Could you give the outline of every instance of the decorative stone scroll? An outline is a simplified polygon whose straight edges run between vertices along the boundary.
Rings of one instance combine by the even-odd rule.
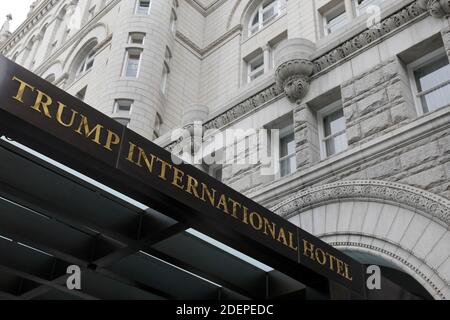
[[[443,222],[450,227],[450,201],[442,197],[420,189],[406,185],[386,181],[366,180],[356,181],[346,181],[329,184],[300,191],[274,207],[272,210],[285,218],[289,218],[301,212],[310,208],[324,203],[346,199],[363,199],[385,201],[391,201],[423,212]]]

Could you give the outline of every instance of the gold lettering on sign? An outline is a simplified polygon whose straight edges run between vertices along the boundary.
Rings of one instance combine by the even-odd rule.
[[[193,177],[175,165],[170,163],[151,153],[146,152],[143,148],[130,141],[128,150],[126,153],[126,160],[140,168],[146,169],[146,173],[163,181],[167,181],[171,186],[188,194],[194,199],[202,201],[202,203],[219,210],[237,221],[262,234],[293,251],[298,253],[298,249],[297,234],[279,225],[259,212],[250,209],[238,201],[223,193],[220,193],[198,177]]]
[[[112,130],[106,128],[101,124],[91,122],[88,117],[81,114],[74,109],[70,108],[62,102],[58,101],[43,91],[15,76],[13,76],[11,80],[19,84],[16,95],[11,98],[22,104],[26,104],[32,110],[40,114],[47,119],[51,120],[55,120],[55,123],[65,129],[69,129],[85,138],[109,151],[113,151],[114,146],[119,146],[120,142],[120,136]],[[32,104],[24,101],[33,98]]]
[[[349,265],[340,259],[318,247],[303,238],[303,256],[307,257],[313,261],[323,266],[325,266],[332,272],[334,272],[340,276],[350,281],[353,280],[350,269]]]
[[[34,91],[35,89],[34,87],[23,81],[14,76],[12,79],[14,81],[18,81],[20,84],[17,94],[13,98],[18,101],[22,103],[24,103],[23,98],[26,88],[31,89],[31,91]]]

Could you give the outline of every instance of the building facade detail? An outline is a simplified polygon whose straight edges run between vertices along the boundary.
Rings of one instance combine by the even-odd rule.
[[[172,141],[172,131],[181,128],[192,130],[194,122],[202,122],[203,130],[254,129],[279,130],[279,172],[264,175],[262,162],[241,164],[219,163],[201,165],[202,170],[324,240],[358,257],[372,256],[374,262],[386,261],[411,275],[437,299],[449,298],[450,242],[450,119],[450,34],[450,2],[441,0],[163,0],[43,0],[34,2],[27,20],[14,32],[10,33],[7,20],[0,33],[0,52],[43,78],[96,108],[141,135],[170,150],[184,140]],[[372,16],[363,10],[373,3],[380,5],[381,17],[374,29],[367,24]],[[232,156],[237,160],[260,151],[257,142]],[[200,138],[195,145],[205,142],[205,152],[210,152],[212,145]],[[74,26],[73,12],[79,12],[81,24]]]
[[[271,209],[287,219],[305,210],[329,202],[353,199],[362,199],[382,201],[386,201],[410,208],[413,210],[419,210],[425,214],[429,214],[434,218],[441,221],[445,226],[450,226],[450,200],[420,189],[406,185],[387,181],[367,180],[353,180],[333,183],[311,188],[304,191],[298,192]]]
[[[450,15],[450,2],[447,0],[418,0],[418,4],[422,9],[427,10],[433,17],[440,18]]]
[[[310,82],[310,77],[314,70],[314,66],[310,58],[313,54],[315,50],[315,44],[307,39],[290,39],[278,47],[275,56],[275,63],[276,69],[275,76],[277,85],[283,88],[286,95],[292,102],[296,102],[302,99],[306,94],[309,88]]]

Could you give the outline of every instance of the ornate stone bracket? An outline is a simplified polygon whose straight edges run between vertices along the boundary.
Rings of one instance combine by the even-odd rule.
[[[277,50],[275,54],[276,67],[276,71],[275,75],[277,84],[280,88],[283,88],[286,95],[292,102],[296,102],[300,100],[305,96],[309,89],[310,81],[310,77],[313,73],[314,69],[314,65],[310,58],[315,49],[315,44],[307,39],[296,38],[298,39],[290,39],[281,45]]]
[[[402,184],[384,181],[368,180],[359,181],[345,181],[312,188],[299,192],[277,205],[271,209],[283,217],[289,218],[303,211],[318,205],[329,202],[338,201],[345,199],[370,199],[382,201],[391,201],[395,203],[419,210],[443,222],[445,225],[450,226],[450,201],[444,198],[426,191],[417,188]]]
[[[424,10],[427,10],[430,14],[432,16],[438,18],[442,18],[450,15],[450,0],[418,0],[417,2],[418,6]]]

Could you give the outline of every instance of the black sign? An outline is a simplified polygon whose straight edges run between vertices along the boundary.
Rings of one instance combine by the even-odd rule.
[[[0,132],[52,158],[143,202],[153,208],[267,264],[297,279],[306,285],[311,285],[326,278],[349,288],[363,297],[365,296],[365,278],[362,265],[351,258],[239,193],[192,166],[187,164],[178,165],[172,162],[172,155],[168,152],[96,110],[0,55]]]

